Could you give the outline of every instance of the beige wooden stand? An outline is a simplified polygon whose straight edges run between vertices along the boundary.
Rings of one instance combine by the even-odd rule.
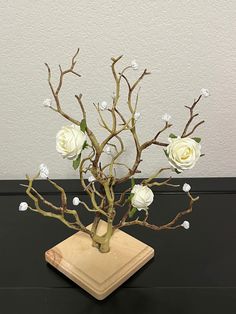
[[[97,248],[91,246],[91,238],[86,234],[82,232],[78,232],[73,235],[52,248],[45,253],[45,260],[97,299],[101,300],[105,298],[123,283],[145,264],[154,256],[154,251],[151,247],[122,231],[118,229],[111,238],[110,247],[110,252],[106,253],[100,253]],[[106,222],[100,221],[98,228],[98,233],[103,234],[106,230]]]

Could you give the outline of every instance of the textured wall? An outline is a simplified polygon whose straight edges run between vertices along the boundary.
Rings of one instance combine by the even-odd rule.
[[[28,0],[6,1],[0,0],[0,6],[0,139],[1,143],[0,174],[1,179],[23,178],[26,172],[32,174],[41,162],[45,162],[50,169],[52,178],[72,178],[77,176],[68,161],[62,160],[55,150],[55,134],[62,125],[67,123],[53,112],[42,107],[42,101],[50,96],[44,64],[46,60],[56,72],[60,63],[65,67],[78,46],[81,50],[77,71],[83,75],[81,79],[73,78],[66,80],[63,97],[65,110],[80,118],[80,111],[74,99],[74,93],[83,93],[89,118],[91,125],[97,126],[97,119],[91,103],[103,100],[110,100],[114,87],[110,70],[110,57],[124,54],[122,65],[128,64],[132,59],[136,59],[142,69],[146,67],[154,72],[142,84],[139,110],[142,114],[142,119],[138,121],[140,128],[140,135],[143,140],[154,134],[155,129],[162,126],[160,118],[163,113],[168,112],[172,115],[174,126],[172,132],[179,134],[189,114],[183,106],[191,104],[203,86],[211,91],[211,97],[203,100],[200,106],[201,115],[208,122],[195,134],[204,138],[202,145],[206,157],[202,158],[194,170],[183,175],[188,176],[236,176],[235,124],[236,112],[236,18],[236,1],[187,0],[177,1],[132,1],[128,0],[112,1],[89,1],[85,0],[57,1],[32,1]],[[156,147],[146,152],[142,176],[147,176],[156,167],[168,165],[161,150]],[[128,147],[127,151],[128,159],[133,160],[131,140],[127,138]],[[101,136],[103,131],[95,129],[96,133]],[[131,78],[138,72],[131,72]]]

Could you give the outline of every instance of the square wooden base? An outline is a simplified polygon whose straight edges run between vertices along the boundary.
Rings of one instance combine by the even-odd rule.
[[[88,235],[82,232],[78,232],[55,246],[45,253],[46,261],[68,277],[98,300],[104,299],[151,259],[154,255],[154,251],[151,247],[122,231],[118,229],[112,237],[110,243],[110,252],[106,253],[100,253],[97,248],[93,247],[91,239]],[[98,228],[98,233],[103,234],[106,230],[106,222],[100,221]]]

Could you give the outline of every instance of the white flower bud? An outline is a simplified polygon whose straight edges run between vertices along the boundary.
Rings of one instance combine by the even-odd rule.
[[[43,102],[43,106],[46,107],[50,108],[52,104],[52,100],[48,98],[49,99],[45,99]]]
[[[107,144],[105,148],[105,152],[107,155],[111,155],[111,147],[108,145]]]
[[[21,202],[19,206],[19,211],[26,211],[28,208],[28,204],[25,202]]]
[[[133,69],[134,70],[138,70],[138,66],[139,67],[136,61],[137,60],[132,60],[131,62],[131,66]]]
[[[136,122],[141,116],[141,113],[140,112],[136,112],[134,115],[134,118]]]
[[[48,167],[43,163],[41,165],[40,163],[39,169],[40,171],[45,169],[46,168]]]
[[[78,206],[80,203],[80,199],[78,197],[74,197],[72,202],[74,206]]]
[[[189,184],[185,183],[184,182],[183,188],[182,188],[185,193],[186,191],[186,193],[190,191],[191,190],[191,186]]]
[[[209,90],[204,88],[202,88],[200,92],[202,96],[203,95],[205,97],[211,96],[210,95]]]
[[[181,225],[185,230],[186,228],[186,230],[190,228],[190,224],[189,221],[184,221]]]
[[[95,177],[92,175],[88,178],[88,180],[90,183],[96,181]]]
[[[172,116],[167,113],[166,113],[162,116],[162,120],[166,122],[169,122],[171,118],[171,117]]]
[[[102,111],[106,110],[108,107],[108,105],[106,101],[102,101],[99,105],[99,109]]]
[[[44,164],[41,164],[39,167],[40,173],[40,177],[44,179],[47,179],[49,175],[49,171],[48,167]]]

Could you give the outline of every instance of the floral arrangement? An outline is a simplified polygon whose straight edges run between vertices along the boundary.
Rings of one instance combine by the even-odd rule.
[[[64,111],[61,103],[60,94],[65,76],[70,74],[81,77],[75,70],[76,60],[79,53],[79,48],[72,59],[70,67],[64,70],[59,66],[60,71],[58,84],[54,86],[51,78],[52,74],[49,65],[45,63],[48,73],[48,82],[54,100],[46,99],[43,105],[59,114],[69,121],[71,125],[63,126],[56,136],[56,149],[61,156],[72,161],[73,168],[78,171],[83,188],[90,197],[91,204],[85,203],[76,196],[73,200],[73,206],[79,206],[79,210],[69,208],[66,194],[63,188],[49,178],[49,171],[46,165],[41,164],[37,173],[33,178],[26,176],[28,183],[25,187],[27,195],[33,200],[34,206],[30,206],[26,202],[22,202],[19,207],[20,212],[29,209],[45,216],[57,219],[64,223],[67,227],[87,233],[91,238],[91,242],[99,251],[104,253],[110,251],[110,239],[117,229],[133,225],[137,225],[152,229],[156,231],[169,230],[180,228],[189,229],[189,224],[188,220],[183,221],[183,217],[191,212],[194,203],[199,197],[193,197],[190,192],[191,186],[186,183],[182,187],[189,199],[188,208],[181,211],[170,221],[162,225],[157,225],[149,223],[149,208],[153,201],[154,197],[151,187],[164,185],[178,187],[178,185],[172,184],[172,178],[164,179],[157,178],[164,172],[173,171],[179,173],[193,168],[201,156],[200,137],[192,137],[195,130],[203,124],[203,120],[193,125],[193,121],[198,115],[195,111],[196,106],[203,97],[209,97],[209,91],[203,88],[199,96],[191,106],[185,106],[189,111],[189,118],[179,136],[170,133],[166,142],[159,141],[160,135],[171,127],[171,116],[166,113],[162,116],[163,126],[147,141],[141,144],[137,131],[137,122],[141,115],[138,111],[139,87],[140,81],[150,74],[146,68],[132,84],[128,78],[127,73],[133,70],[137,71],[139,67],[135,60],[118,72],[117,65],[123,57],[111,58],[111,69],[115,84],[115,91],[110,105],[105,101],[94,105],[99,117],[100,126],[108,133],[100,143],[95,134],[91,129],[82,98],[82,94],[74,96],[81,110],[81,119],[73,118]],[[146,179],[142,179],[139,185],[135,183],[135,174],[140,172],[142,153],[152,145],[160,146],[164,151],[169,165],[156,171]],[[61,205],[57,206],[46,199],[33,187],[34,180],[41,178],[45,179],[59,191],[61,196]],[[125,146],[122,137],[123,132],[130,132],[135,146],[136,153],[132,166],[121,162],[120,157],[125,151]],[[87,228],[80,220],[80,212],[83,208],[95,214],[91,229]],[[121,84],[124,80],[127,87],[126,92],[129,117],[125,116],[122,111],[120,96],[123,89]],[[98,225],[101,218],[105,219],[107,223],[107,229],[104,235],[97,235]],[[118,197],[114,192],[114,187],[127,181],[131,183]],[[117,175],[117,170],[120,166],[127,172],[122,176]],[[109,122],[104,118],[104,111],[109,112],[111,118]],[[109,163],[103,161],[104,153],[110,157]],[[140,211],[144,211],[143,220],[136,214]],[[118,219],[116,224],[114,218]]]

